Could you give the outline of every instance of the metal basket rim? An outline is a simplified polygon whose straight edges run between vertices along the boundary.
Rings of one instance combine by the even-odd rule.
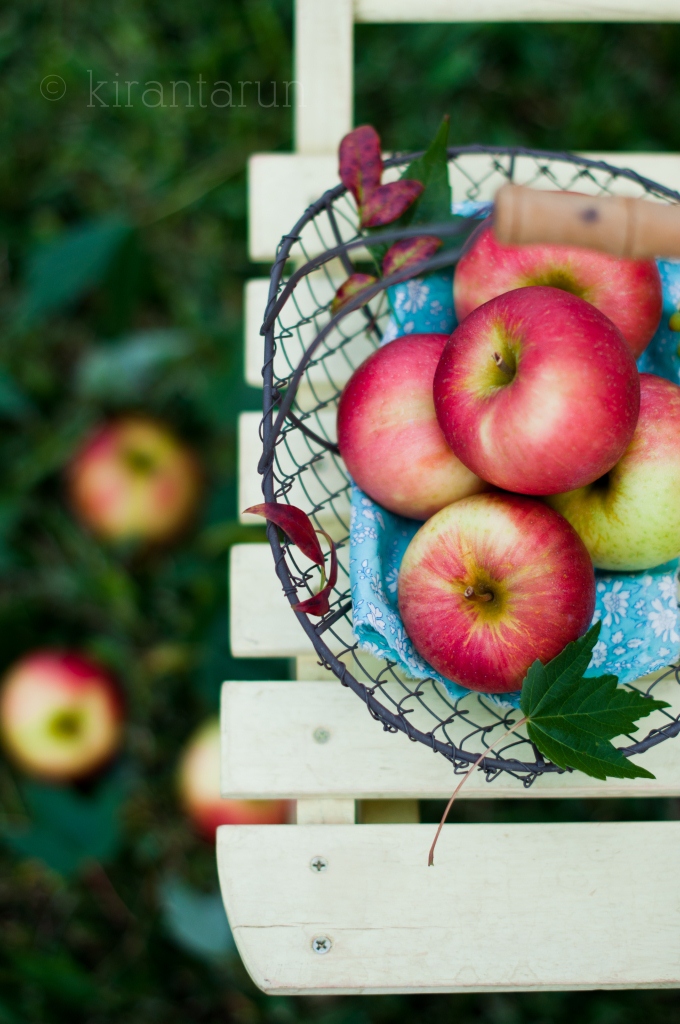
[[[288,234],[282,237],[270,274],[270,283],[264,320],[260,333],[264,336],[262,441],[264,453],[257,470],[262,476],[262,492],[266,502],[274,502],[273,459],[275,441],[282,424],[274,425],[274,411],[280,396],[274,385],[273,363],[275,346],[274,331],[281,280],[292,248],[304,227],[348,190],[344,184],[338,184],[325,192],[307,208]],[[477,761],[480,755],[457,747],[451,742],[444,742],[412,725],[406,717],[390,711],[375,697],[371,687],[357,679],[333,653],[322,638],[322,633],[351,608],[351,602],[315,625],[304,612],[291,608],[324,666],[331,670],[341,682],[363,700],[373,718],[381,722],[385,731],[405,733],[411,741],[418,742],[441,754],[457,768],[467,767]],[[512,180],[515,158],[522,156],[574,164],[587,169],[603,171],[615,178],[626,178],[640,185],[647,192],[680,203],[680,193],[643,176],[633,170],[565,151],[551,151],[529,147],[473,144],[446,148],[449,160],[468,154],[483,154],[509,157],[508,180]],[[535,747],[536,762],[486,756],[478,764],[490,780],[504,771],[521,778],[526,788],[541,774],[572,772],[544,759]],[[267,522],[267,536],[274,559],[276,573],[291,607],[299,601],[286,560],[285,550],[274,524]],[[680,733],[680,718],[659,729],[653,730],[642,740],[617,749],[626,757],[641,753]],[[384,161],[384,167],[401,166],[420,156],[422,152],[399,153]],[[341,314],[346,315],[359,306],[349,303]],[[299,268],[297,276],[302,277],[312,261]],[[669,665],[668,676],[675,670]]]

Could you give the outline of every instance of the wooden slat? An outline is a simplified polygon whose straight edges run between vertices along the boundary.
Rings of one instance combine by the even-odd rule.
[[[307,207],[338,182],[336,155],[274,154],[256,154],[249,160],[249,242],[251,258],[256,261],[272,261],[282,236],[288,233]],[[501,171],[491,172],[489,158],[483,155],[470,155],[461,160],[459,165],[450,165],[450,175],[455,201],[468,198],[487,202],[493,198],[498,187],[507,180]],[[585,154],[595,159],[602,159],[616,166],[635,170],[642,175],[672,188],[680,189],[680,154],[628,153]],[[549,178],[535,179],[536,164],[533,158],[517,158],[514,179],[519,184],[531,183],[536,187],[554,188]],[[319,240],[313,228],[306,228],[303,237],[309,256],[335,244],[322,218],[317,222],[324,230],[323,238]],[[640,195],[638,188],[619,179],[617,193]],[[597,191],[597,186],[587,179],[579,179],[575,187],[579,192]],[[572,173],[567,166],[559,169],[566,186]],[[352,212],[351,202],[347,200],[347,214]],[[385,178],[394,177],[395,171]]]
[[[422,744],[410,742],[403,734],[389,734],[373,719],[358,697],[335,681],[311,682],[225,682],[222,693],[222,787],[224,796],[241,799],[314,798],[395,799],[448,798],[455,784],[451,765],[440,755],[428,751]],[[505,797],[604,797],[680,795],[680,739],[670,739],[635,759],[656,775],[656,779],[612,780],[602,782],[577,772],[542,776],[526,791],[521,782],[505,772],[489,784],[483,772],[474,772],[461,791],[461,798],[478,799]],[[680,688],[675,681],[659,683],[654,695],[671,702],[674,714],[680,714]],[[480,725],[492,720],[477,702],[470,702],[470,716]],[[644,720],[642,736],[665,720],[658,712],[655,720]],[[471,727],[462,725],[447,730],[458,741]],[[423,713],[420,724],[425,729],[431,728],[435,720]],[[468,749],[477,749],[474,738],[466,744]],[[429,704],[437,703],[431,697],[426,683]]]
[[[514,825],[482,824],[446,826],[439,840],[434,868],[425,866],[434,828],[430,825],[222,826],[217,837],[218,866],[224,903],[241,957],[258,987],[271,994],[375,994],[389,992],[458,992],[677,987],[680,983],[680,909],[677,856],[680,840],[680,821]],[[328,953],[314,952],[314,939],[330,939]],[[320,872],[310,865],[322,857],[326,868]]]
[[[298,288],[281,316],[278,333],[284,325],[289,333],[285,343],[285,352],[279,345],[274,357],[274,374],[279,379],[288,377],[320,328],[331,318],[327,307],[340,284],[346,279],[346,274],[338,275],[337,268],[331,264],[333,274],[321,272],[310,275]],[[346,317],[342,324],[342,331],[337,331],[330,335],[322,350],[328,352],[321,365],[313,365],[307,372],[302,382],[297,401],[299,407],[313,407],[343,387],[355,366],[374,350],[377,343],[364,333],[366,319],[362,312],[358,311]],[[268,278],[257,278],[246,282],[244,299],[245,317],[245,374],[248,384],[261,388],[264,354],[264,340],[260,330],[267,305],[269,282]],[[340,345],[341,337],[354,336],[349,351]],[[384,303],[379,300],[370,304],[376,314]]]
[[[268,262],[272,260],[281,237],[290,231],[307,207],[337,181],[337,159],[335,155],[275,154],[255,154],[248,162],[248,195],[249,251],[252,260]]]
[[[285,442],[278,446],[276,464],[278,477],[296,473],[296,466],[307,465],[306,469],[297,477],[287,497],[291,503],[310,511],[318,504],[325,503],[319,515],[319,522],[336,534],[346,534],[349,521],[349,499],[343,490],[347,482],[338,457],[328,452],[310,465],[310,460],[319,452],[319,446],[309,441],[301,431],[295,430],[288,435]],[[259,434],[260,413],[245,413],[240,415],[238,424],[239,446],[239,479],[238,506],[240,510],[262,501],[261,478],[257,472],[257,466],[262,450]],[[336,438],[335,411],[329,411],[313,417],[306,421],[309,427],[332,440]],[[240,514],[243,523],[262,523],[261,518]],[[333,497],[342,491],[339,497]]]
[[[230,552],[230,644],[233,657],[303,658],[314,663],[317,658],[314,649],[292,611],[275,573],[272,554],[268,544],[251,543],[234,545]],[[324,634],[325,643],[338,656],[354,643],[349,624],[343,619]],[[360,665],[365,664],[373,675],[379,664],[373,656],[359,651],[357,655],[343,655],[357,678],[366,678]],[[338,549],[339,587],[348,587],[348,547]],[[300,566],[310,565],[301,555]],[[298,594],[302,600],[303,591]]]
[[[249,251],[252,261],[272,261],[282,236],[290,232],[307,207],[338,182],[337,155],[277,154],[254,154],[248,161],[248,193]],[[304,238],[311,254],[333,244],[330,233],[320,246],[312,231],[308,230]]]
[[[247,281],[244,288],[244,370],[246,383],[254,387],[262,387],[262,370],[264,358],[264,340],[260,331],[267,305],[269,286],[269,278],[256,278]]]
[[[275,575],[271,550],[267,544],[233,545],[230,552],[230,641],[232,654],[236,657],[291,657],[311,652],[313,649],[294,615]]]
[[[313,648],[291,609],[275,574],[272,552],[267,544],[241,544],[232,546],[230,557],[230,602],[231,649],[234,657],[295,657],[313,652]],[[338,551],[340,585],[347,580],[348,551],[343,548]],[[329,630],[325,636],[329,647],[336,653],[343,646]],[[351,632],[344,620],[338,624],[338,631],[347,642],[351,642]]]
[[[387,23],[392,22],[496,22],[515,21],[562,22],[612,21],[617,22],[672,22],[680,20],[680,8],[675,0],[654,0],[649,4],[636,0],[551,0],[484,0],[474,5],[458,0],[419,0],[415,6],[411,0],[354,0],[354,17],[357,22]]]
[[[295,143],[299,153],[334,153],[342,136],[351,129],[353,108],[353,0],[296,0],[295,41],[295,68],[296,90],[295,117]]]

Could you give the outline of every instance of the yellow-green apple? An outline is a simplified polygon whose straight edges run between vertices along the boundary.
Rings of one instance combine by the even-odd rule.
[[[503,293],[521,287],[541,285],[559,288],[591,303],[617,325],[637,359],[649,343],[659,324],[662,313],[662,283],[655,260],[623,259],[588,249],[554,245],[505,246],[498,242],[490,226],[480,231],[457,265],[454,280],[454,303],[459,322],[478,306]]]
[[[86,442],[69,467],[68,482],[72,505],[83,522],[96,534],[106,540],[117,541],[135,540],[159,543],[170,540],[185,528],[194,515],[201,492],[201,473],[195,454],[162,424],[143,416],[127,416],[103,426]]]
[[[532,495],[558,493],[591,483],[609,470],[623,454],[633,434],[639,411],[639,374],[632,354],[615,325],[592,305],[568,292],[549,287],[537,286],[510,291],[475,309],[454,331],[442,355],[434,377],[434,405],[445,437],[458,459],[481,478],[506,490]]]
[[[425,519],[451,502],[485,489],[486,484],[460,462],[446,442],[437,421],[432,393],[435,371],[447,340],[444,334],[414,334],[398,338],[379,349],[366,359],[352,375],[340,398],[337,421],[339,448],[349,473],[360,488],[389,511],[415,519]]]
[[[648,374],[640,374],[641,398],[640,413],[633,437],[623,456],[608,473],[588,486],[546,498],[549,504],[567,518],[582,538],[596,567],[623,571],[653,568],[680,555],[680,387],[664,378]]]
[[[220,792],[220,727],[218,718],[211,718],[202,724],[189,739],[181,759],[178,776],[178,787],[181,804],[199,834],[209,841],[214,841],[216,827],[227,824],[282,824],[290,819],[290,802],[282,800],[235,800],[222,798]]]
[[[582,540],[564,518],[535,499],[489,492],[464,499],[438,512],[417,531],[404,556],[398,578],[399,607],[406,631],[417,651],[443,676],[476,691],[498,693],[519,690],[530,664],[537,658],[545,664],[590,627],[595,605],[594,569]]]
[[[43,650],[31,653],[13,665],[5,675],[0,692],[0,732],[7,755],[27,773],[53,781],[65,782],[83,778],[93,773],[113,757],[120,744],[123,720],[123,704],[120,690],[110,674],[99,665],[77,653]]]

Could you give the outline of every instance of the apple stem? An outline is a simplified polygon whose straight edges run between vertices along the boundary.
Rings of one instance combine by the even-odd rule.
[[[454,801],[460,790],[474,770],[478,767],[481,762],[499,743],[527,722],[527,717],[525,716],[520,719],[490,745],[485,750],[470,767],[454,791],[445,809],[438,827],[428,855],[428,866],[433,866],[434,860],[434,851],[441,831]]]
[[[494,351],[493,358],[500,371],[508,376],[512,376],[513,372],[510,366],[504,360],[500,353]]]
[[[464,597],[469,600],[483,602],[487,602],[493,600],[493,593],[486,591],[477,593],[472,586],[468,586],[464,592]]]

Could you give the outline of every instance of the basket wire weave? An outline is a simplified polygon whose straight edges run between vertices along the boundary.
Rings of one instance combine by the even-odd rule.
[[[329,304],[338,286],[367,258],[352,196],[340,185],[328,191],[307,209],[290,233],[282,238],[271,274],[267,311],[261,332],[264,336],[264,399],[260,435],[263,451],[259,466],[265,500],[296,504],[333,537],[338,549],[339,573],[329,612],[320,621],[295,611],[322,664],[365,701],[369,712],[390,732],[401,732],[447,757],[456,772],[463,772],[516,721],[518,712],[474,692],[454,699],[438,681],[407,679],[392,662],[371,657],[360,650],[351,630],[351,600],[349,586],[349,480],[335,442],[335,412],[339,395],[352,372],[378,345],[390,312],[384,290],[392,284],[454,264],[463,243],[479,220],[461,220],[426,228],[426,233],[449,237],[447,246],[423,264],[380,281],[332,317]],[[630,194],[667,202],[680,202],[680,195],[629,170],[565,153],[554,153],[522,148],[472,146],[451,148],[448,153],[455,200],[486,201],[506,180],[537,187],[601,194]],[[480,762],[489,782],[505,771],[530,786],[539,775],[563,771],[545,758],[519,730]],[[291,605],[315,592],[320,573],[268,523],[268,534],[277,574]],[[642,738],[628,736],[620,749],[627,756],[638,754],[680,733],[680,720],[671,707],[649,717],[650,731]],[[675,685],[680,685],[680,666],[674,664],[663,673],[631,684],[642,693],[676,700]],[[374,243],[425,233],[423,228],[385,230],[372,237]],[[385,169],[403,167],[416,153],[386,160]]]

